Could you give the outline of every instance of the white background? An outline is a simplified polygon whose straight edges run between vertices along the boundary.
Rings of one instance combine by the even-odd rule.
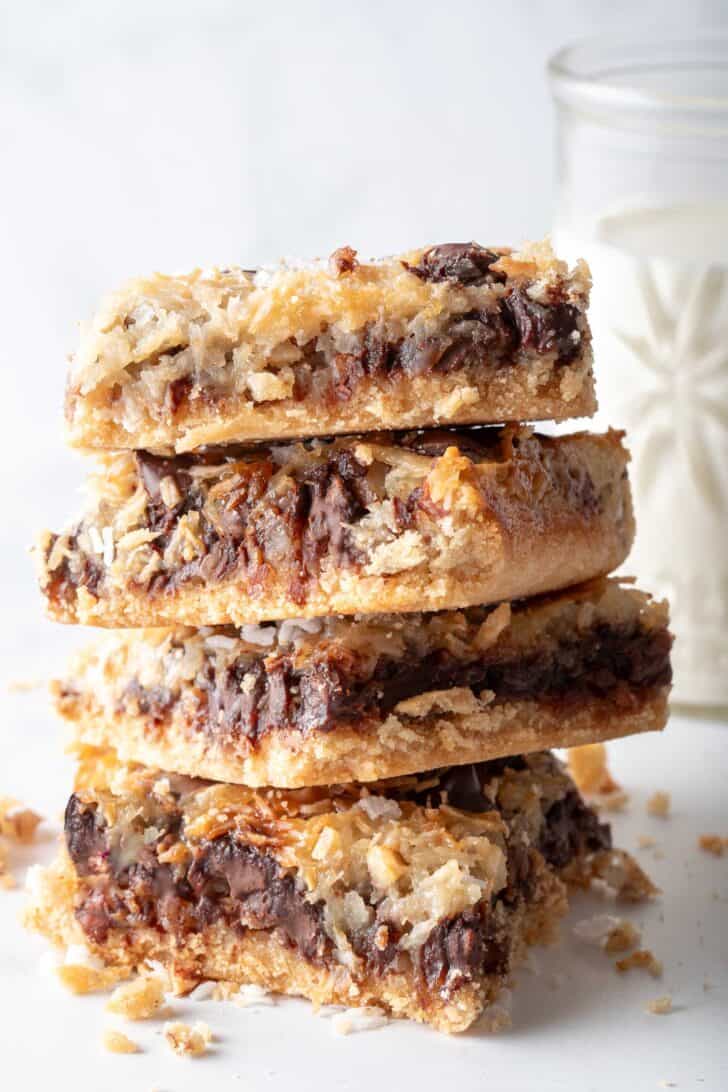
[[[0,240],[2,483],[0,680],[42,677],[57,669],[79,633],[44,622],[26,549],[41,526],[57,527],[71,515],[84,464],[60,445],[65,355],[75,347],[75,321],[90,314],[100,295],[134,273],[216,263],[260,264],[285,254],[322,255],[345,242],[371,255],[427,243],[476,238],[485,243],[514,243],[549,231],[553,199],[553,118],[543,71],[547,56],[570,39],[613,31],[658,33],[676,27],[685,33],[728,19],[726,3],[661,0],[550,0],[461,0],[447,4],[390,0],[267,2],[53,2],[1,0],[0,7]],[[51,717],[17,699],[0,705],[0,792],[15,791],[48,808],[62,806],[68,779]],[[717,1079],[716,1011],[706,1004],[682,1018],[671,1056],[684,1055],[686,1074],[699,1057]],[[8,1029],[32,1020],[42,989],[33,987],[19,1008],[6,991],[0,1003],[0,1047]],[[578,1025],[578,1063],[571,1076],[590,1062],[585,1043],[601,1037],[600,1023]],[[653,1088],[661,1076],[658,1040],[649,1040],[650,1066],[640,1069],[640,1087]],[[25,949],[0,956],[0,977],[26,975]],[[558,1058],[559,1025],[535,1021],[548,1059]],[[531,1041],[521,1035],[499,1056],[499,1085],[507,1084],[511,1053]],[[609,1049],[619,1053],[620,1002],[611,1006]],[[434,1045],[433,1064],[455,1066],[461,1053]],[[55,1087],[103,1088],[106,1076],[85,1082],[70,1076]],[[705,968],[680,980],[698,997]],[[136,1068],[141,1089],[165,1079]],[[372,1036],[361,1036],[356,1056],[367,1057]],[[59,1010],[57,1001],[41,1006],[49,1021]],[[477,1052],[469,1062],[471,1078],[480,1065]],[[483,1062],[482,1087],[489,1087],[488,1064]],[[306,1035],[306,1021],[295,1023],[296,1035]],[[633,1004],[628,1020],[641,1018]]]
[[[553,117],[543,69],[548,55],[571,39],[608,32],[687,33],[728,20],[728,5],[720,0],[549,0],[460,0],[440,4],[423,0],[270,0],[254,4],[246,0],[0,0],[0,276],[2,401],[0,563],[5,623],[0,634],[0,676],[24,673],[28,649],[57,663],[75,634],[42,624],[26,547],[43,525],[57,529],[73,510],[84,464],[60,446],[65,357],[75,346],[77,320],[90,315],[100,296],[133,274],[215,263],[253,266],[287,255],[314,256],[348,243],[369,256],[429,243],[475,238],[484,243],[516,243],[549,231],[553,201]]]

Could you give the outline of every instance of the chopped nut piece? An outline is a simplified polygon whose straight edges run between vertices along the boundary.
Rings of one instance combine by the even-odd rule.
[[[105,1031],[103,1038],[103,1044],[108,1051],[118,1054],[130,1054],[140,1052],[140,1048],[137,1043],[132,1040],[122,1033],[113,1029],[109,1029]]]
[[[669,793],[662,791],[657,791],[647,800],[647,811],[649,815],[663,818],[667,818],[670,812],[671,798]]]
[[[647,970],[649,974],[656,978],[661,977],[663,968],[662,964],[649,949],[638,949],[620,960],[616,961],[615,967],[621,974],[633,969],[642,969]]]
[[[672,995],[666,994],[650,1001],[647,1005],[645,1011],[654,1014],[669,1014],[672,1010]]]
[[[208,1025],[202,1022],[197,1022],[191,1026],[182,1022],[172,1022],[164,1024],[164,1036],[171,1049],[180,1056],[198,1057],[205,1053],[208,1045],[212,1039],[212,1033]]]
[[[406,870],[405,864],[400,854],[396,851],[381,845],[373,844],[367,855],[367,864],[372,880],[376,886],[385,889],[396,883]]]
[[[704,834],[699,837],[698,842],[700,848],[704,851],[718,857],[723,856],[728,850],[728,837],[715,834]]]
[[[161,979],[155,976],[145,976],[120,985],[116,988],[107,1005],[108,1011],[121,1015],[132,1021],[149,1019],[157,1012],[164,1000],[164,984]]]
[[[607,753],[605,745],[601,743],[596,743],[568,749],[568,766],[573,778],[581,792],[588,794],[592,793],[607,794],[619,790],[620,786],[614,781],[609,772],[607,762]]]

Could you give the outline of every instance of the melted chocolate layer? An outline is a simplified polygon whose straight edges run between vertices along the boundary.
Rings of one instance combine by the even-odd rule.
[[[181,940],[218,920],[237,930],[256,929],[270,930],[309,961],[323,965],[334,959],[332,944],[324,926],[323,904],[310,902],[272,856],[228,833],[198,846],[190,863],[176,866],[158,861],[158,854],[180,835],[182,812],[154,819],[155,841],[145,841],[149,826],[122,832],[109,827],[94,803],[86,803],[75,793],[69,800],[65,817],[66,844],[73,864],[88,885],[75,913],[89,938],[103,944],[111,930],[143,925],[169,932]],[[510,948],[496,928],[497,904],[512,905],[529,896],[532,856],[516,835],[508,848],[508,885],[491,906],[483,905],[437,924],[416,956],[416,966],[430,989],[466,981],[479,974],[506,973],[509,964]],[[539,849],[553,867],[562,868],[577,854],[610,847],[610,831],[583,802],[574,790],[546,811]],[[449,805],[476,812],[491,811],[497,806],[487,786],[509,768],[515,772],[526,767],[519,757],[442,771],[439,789],[421,795],[401,789],[399,796],[433,808],[446,799]],[[401,960],[396,927],[377,921],[351,938],[353,946],[373,973],[382,974]],[[381,925],[387,933],[382,943]]]
[[[241,573],[252,589],[262,588],[272,572],[286,574],[289,593],[296,602],[304,603],[309,585],[320,577],[322,562],[341,568],[355,567],[364,561],[351,530],[384,495],[381,478],[355,457],[354,446],[326,446],[319,442],[314,457],[291,464],[282,482],[277,467],[266,448],[236,447],[218,448],[172,459],[136,451],[138,473],[147,495],[145,528],[156,536],[149,547],[163,557],[182,517],[197,513],[202,548],[191,561],[160,570],[137,587],[151,597],[185,586],[205,586]],[[398,434],[380,434],[378,439],[434,458],[453,445],[474,461],[510,459],[522,440],[498,428],[422,430]],[[47,592],[55,601],[74,600],[78,587],[83,587],[96,597],[104,591],[104,567],[98,555],[78,552],[78,527],[71,535],[70,550],[49,577]],[[599,508],[599,499],[588,471],[575,472],[575,468],[557,457],[549,468],[556,489],[567,495],[576,513],[590,518]],[[393,498],[393,516],[399,532],[414,527],[422,516],[437,520],[443,514],[419,486],[406,499]],[[213,503],[205,486],[191,471],[193,466],[235,462],[234,484]],[[171,478],[179,500],[167,507],[162,498],[161,481]],[[49,556],[59,536],[51,536],[45,554]],[[548,453],[549,441],[541,436],[536,443]]]
[[[403,262],[404,268],[422,281],[472,287],[486,284],[503,286],[502,293],[485,307],[460,315],[454,314],[438,333],[424,337],[412,334],[402,338],[390,338],[376,321],[349,335],[347,352],[339,352],[329,340],[316,338],[297,346],[303,357],[292,365],[294,380],[293,399],[330,403],[348,401],[358,386],[367,379],[378,381],[430,374],[447,374],[459,369],[476,382],[483,374],[516,364],[529,366],[523,352],[541,354],[556,351],[556,366],[568,365],[580,354],[582,341],[579,309],[557,296],[544,304],[530,298],[528,282],[509,283],[505,273],[494,268],[501,255],[472,242],[437,245],[426,251],[416,267]],[[165,398],[165,408],[172,417],[191,400],[203,398],[210,403],[226,401],[225,387],[204,386],[196,388],[188,376],[171,382]],[[330,257],[331,268],[340,278],[350,273],[358,266],[354,251],[343,247]]]
[[[196,727],[220,740],[244,737],[253,744],[272,731],[295,730],[305,734],[332,731],[342,725],[360,725],[364,731],[374,721],[382,721],[401,701],[429,691],[469,686],[474,692],[493,691],[495,703],[516,700],[551,700],[572,703],[613,694],[628,702],[634,696],[669,684],[671,635],[665,630],[639,630],[630,632],[601,625],[582,637],[545,650],[515,655],[512,650],[492,649],[474,661],[460,660],[441,648],[416,661],[382,657],[373,668],[349,649],[331,645],[301,667],[293,654],[256,660],[242,659],[223,673],[215,673],[211,665],[202,679]],[[163,687],[144,689],[136,680],[130,683],[120,701],[120,711],[137,709],[156,724],[165,722],[178,698]]]

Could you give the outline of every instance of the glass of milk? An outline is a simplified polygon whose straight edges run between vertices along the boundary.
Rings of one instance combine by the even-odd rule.
[[[714,35],[703,40],[592,41],[565,48],[550,61],[549,74],[557,109],[558,199],[553,239],[557,252],[570,260],[583,255],[590,263],[594,281],[591,311],[600,424],[624,428],[632,455],[631,474],[638,528],[635,547],[623,571],[634,575],[645,588],[670,600],[674,633],[675,701],[691,705],[728,707],[728,36]]]

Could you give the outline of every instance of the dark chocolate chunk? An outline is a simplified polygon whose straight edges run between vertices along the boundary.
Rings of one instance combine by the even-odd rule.
[[[446,982],[451,986],[458,984],[452,981],[453,975],[461,980],[472,980],[478,973],[493,974],[504,974],[508,967],[510,953],[507,946],[490,933],[488,926],[476,912],[469,911],[439,923],[430,933],[418,954],[418,963],[420,971],[430,988],[442,988]]]
[[[473,242],[440,245],[429,248],[423,255],[419,266],[404,265],[409,271],[423,280],[432,282],[451,281],[464,285],[480,285],[484,283],[503,283],[507,279],[505,273],[491,269],[501,256]]]
[[[578,326],[579,312],[575,306],[562,302],[543,304],[531,299],[524,286],[517,285],[502,302],[517,332],[520,347],[526,349],[532,348],[541,353],[556,350],[558,362],[565,365],[575,359],[580,350],[580,338]]]
[[[283,874],[277,862],[250,846],[237,843],[231,836],[224,836],[206,845],[188,873],[189,882],[196,895],[207,894],[216,897],[230,897],[234,905],[234,911],[244,925],[258,929],[278,928],[294,946],[308,959],[316,961],[322,959],[331,946],[323,926],[322,906],[310,902],[297,890],[292,876]]]
[[[95,803],[85,803],[75,792],[69,799],[64,816],[64,831],[67,850],[79,875],[85,876],[97,871],[101,862],[108,856],[108,840],[105,820],[99,815]]]
[[[595,812],[585,804],[576,790],[570,790],[563,798],[552,804],[545,816],[539,850],[550,865],[555,868],[564,868],[577,855],[611,848],[611,830],[609,824],[600,822]]]

